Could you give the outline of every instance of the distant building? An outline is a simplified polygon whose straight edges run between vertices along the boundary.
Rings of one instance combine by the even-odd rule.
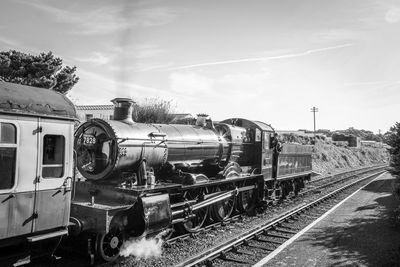
[[[87,121],[94,118],[98,118],[108,120],[113,119],[114,107],[114,105],[77,105],[76,108],[78,119],[82,122]]]
[[[361,144],[362,146],[375,147],[383,147],[387,148],[389,147],[385,144],[381,142],[374,141],[368,140],[361,140]]]
[[[333,132],[332,137],[333,142],[347,142],[349,147],[355,147],[359,148],[361,145],[361,138],[350,134],[350,135],[343,134],[339,133],[334,133]]]

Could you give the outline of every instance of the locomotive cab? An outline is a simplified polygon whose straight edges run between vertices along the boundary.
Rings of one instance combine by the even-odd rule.
[[[271,177],[272,173],[272,150],[270,146],[271,142],[271,137],[275,130],[269,125],[262,122],[248,120],[240,118],[233,118],[219,122],[221,123],[228,124],[244,128],[246,131],[244,140],[243,145],[243,151],[241,156],[238,161],[238,162],[243,169],[246,166],[250,168],[252,173],[262,174]]]

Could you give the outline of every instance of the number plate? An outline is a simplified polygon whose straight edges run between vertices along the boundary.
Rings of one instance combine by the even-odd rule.
[[[96,138],[93,136],[83,136],[83,143],[86,145],[92,145],[96,144]]]

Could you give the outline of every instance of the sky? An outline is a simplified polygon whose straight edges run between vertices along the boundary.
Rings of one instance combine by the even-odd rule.
[[[266,122],[279,130],[313,129],[312,107],[317,107],[316,120],[317,129],[341,130],[351,127],[384,133],[400,119],[400,0],[254,0],[250,1],[228,0],[71,0],[67,1],[45,0],[2,0],[0,4],[0,52],[12,49],[33,54],[51,51],[67,65],[76,67],[80,80],[68,95],[78,105],[99,104],[111,104],[110,100],[116,97],[130,97],[139,103],[155,97],[172,102],[175,113],[209,114],[213,120],[239,117]]]

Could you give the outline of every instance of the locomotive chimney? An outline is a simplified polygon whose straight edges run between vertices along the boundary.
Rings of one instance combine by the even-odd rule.
[[[114,104],[114,113],[113,117],[115,121],[116,120],[124,122],[128,124],[133,124],[134,122],[132,118],[134,101],[132,99],[128,98],[116,98],[110,101]]]

